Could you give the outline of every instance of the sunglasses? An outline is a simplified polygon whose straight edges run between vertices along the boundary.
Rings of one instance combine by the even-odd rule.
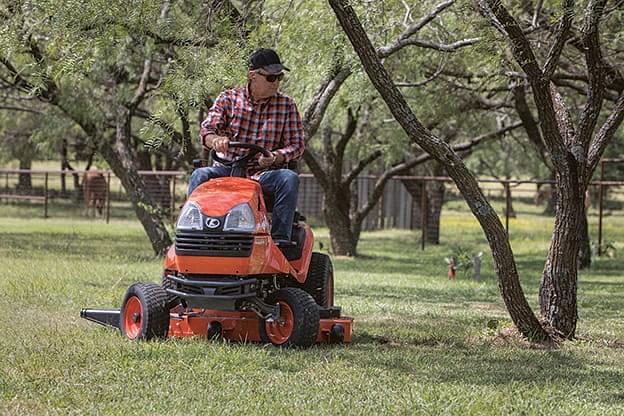
[[[284,77],[284,73],[276,74],[264,74],[260,72],[257,72],[258,74],[263,76],[269,83],[272,83],[276,81],[281,81]]]

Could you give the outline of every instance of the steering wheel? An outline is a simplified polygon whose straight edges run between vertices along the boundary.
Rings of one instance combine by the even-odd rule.
[[[259,153],[261,153],[267,157],[271,157],[273,154],[269,151],[264,148],[264,147],[249,143],[235,142],[229,142],[229,148],[243,148],[250,149],[248,153],[244,155],[236,157],[231,160],[224,159],[218,156],[216,151],[213,148],[211,151],[211,155],[212,159],[220,163],[225,166],[231,167],[232,166],[239,166],[244,167],[248,161]]]

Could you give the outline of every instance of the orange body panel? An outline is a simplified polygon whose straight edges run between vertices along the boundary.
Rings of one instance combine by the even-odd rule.
[[[301,284],[306,280],[314,242],[314,237],[310,227],[305,225],[306,238],[304,243],[303,254],[301,258],[290,263],[284,256],[280,250],[272,241],[262,224],[268,224],[268,219],[260,185],[257,181],[243,178],[227,177],[213,179],[199,186],[190,197],[188,201],[193,201],[198,204],[204,215],[211,216],[224,216],[235,206],[242,203],[248,203],[252,209],[258,226],[255,234],[251,255],[247,257],[224,257],[176,256],[174,246],[170,246],[164,262],[164,268],[168,270],[176,270],[181,273],[248,276],[257,275],[285,274],[291,276]]]
[[[207,337],[208,325],[212,322],[217,322],[221,324],[223,338],[234,342],[261,342],[259,329],[260,321],[257,315],[252,312],[233,312],[205,309],[207,310],[197,310],[191,316],[172,311],[170,315],[170,321],[168,337]],[[325,343],[330,341],[330,335],[332,327],[337,324],[342,325],[344,329],[344,343],[350,343],[352,339],[352,318],[346,317],[328,319],[321,319],[319,331],[317,338],[317,343]]]
[[[314,241],[314,237],[310,226],[306,224],[305,227],[306,237],[304,243],[303,253],[300,259],[295,260],[291,262],[292,267],[297,271],[294,277],[299,283],[303,283],[306,280],[312,254]]]
[[[247,202],[255,212],[253,213],[266,212],[262,195],[262,190],[260,184],[256,181],[250,179],[233,177],[224,177],[212,179],[202,184],[194,190],[189,200],[197,203],[200,207],[203,213],[209,216],[222,216],[226,214],[236,205]],[[223,189],[227,189],[226,193]]]
[[[182,273],[199,274],[213,274],[246,276],[266,274],[285,274],[297,276],[297,272],[290,264],[278,248],[272,242],[269,236],[255,236],[251,254],[249,257],[231,257],[175,256],[175,248],[173,254],[175,258],[172,269],[176,270]],[[165,259],[165,268],[169,262]]]

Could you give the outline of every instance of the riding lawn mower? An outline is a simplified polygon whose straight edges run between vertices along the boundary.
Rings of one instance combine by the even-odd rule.
[[[334,305],[334,283],[332,262],[326,254],[313,252],[314,240],[312,231],[302,215],[295,213],[290,244],[279,246],[271,239],[271,202],[263,195],[259,182],[246,177],[246,166],[259,152],[269,157],[271,153],[258,145],[231,142],[229,147],[250,149],[245,155],[229,160],[221,159],[213,150],[212,159],[232,168],[232,176],[208,180],[195,189],[182,208],[175,230],[175,243],[169,249],[164,261],[164,271],[161,285],[153,283],[135,283],[128,288],[120,309],[81,309],[81,317],[105,325],[119,328],[123,336],[132,340],[145,340],[170,337],[190,337],[221,338],[233,341],[270,343],[277,346],[308,347],[316,343],[352,342],[352,318],[341,316],[341,308]],[[205,159],[195,162],[195,167],[206,166]]]

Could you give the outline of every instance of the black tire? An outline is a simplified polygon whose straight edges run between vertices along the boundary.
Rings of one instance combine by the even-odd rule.
[[[171,309],[180,304],[181,300],[180,298],[174,295],[167,293],[166,289],[176,289],[177,287],[176,283],[170,279],[168,279],[166,275],[163,275],[161,282],[161,285],[165,292],[167,299],[168,309]]]
[[[300,287],[305,291],[310,294],[318,305],[325,308],[333,306],[334,302],[334,286],[333,267],[330,257],[321,253],[313,252],[312,255],[307,275],[306,280]]]
[[[148,340],[156,338],[166,338],[169,326],[169,309],[167,306],[167,294],[161,286],[151,283],[136,283],[128,288],[123,300],[120,318],[120,327],[122,335],[127,338],[133,340]]]
[[[271,323],[264,320],[260,320],[260,335],[263,342],[282,347],[309,347],[315,344],[318,335],[320,323],[319,310],[317,305],[314,300],[309,294],[298,288],[292,288],[290,287],[281,289],[269,296],[265,301],[270,304],[275,304],[279,303],[281,308],[280,318],[275,322]]]

